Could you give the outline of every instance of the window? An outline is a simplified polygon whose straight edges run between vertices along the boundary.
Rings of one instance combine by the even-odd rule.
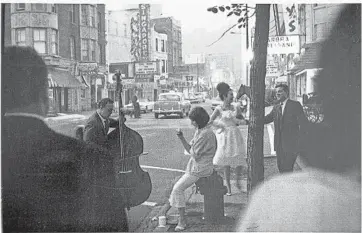
[[[306,94],[306,72],[302,74],[298,76],[297,76],[296,80],[297,92],[297,96],[300,97],[304,94]]]
[[[70,58],[73,60],[77,59],[76,58],[75,51],[76,53],[75,46],[75,37],[71,36],[69,40],[70,54]]]
[[[124,37],[127,37],[127,24],[123,24],[124,30]]]
[[[90,56],[90,61],[95,61],[96,57],[96,41],[94,40],[90,40],[90,52],[91,58]]]
[[[56,5],[55,4],[51,4],[51,12],[56,13]]]
[[[97,48],[97,49],[99,57],[98,58],[99,63],[103,64],[102,53],[102,46],[99,42]]]
[[[165,41],[163,40],[161,40],[161,51],[164,52],[165,52]]]
[[[95,12],[95,8],[94,6],[90,6],[90,25],[91,27],[95,27],[96,26],[95,21],[95,16],[96,16]]]
[[[98,29],[100,33],[101,31],[101,14],[102,13],[98,12],[97,23],[98,21]]]
[[[21,29],[16,29],[15,41],[17,46],[26,46],[25,33],[25,29],[23,28]]]
[[[81,50],[83,51],[81,51],[82,57],[82,61],[89,61],[88,40],[86,39],[82,39],[81,42],[81,48],[82,46]]]
[[[82,25],[88,25],[88,12],[87,5],[81,5],[81,15],[82,21],[81,19]]]
[[[16,11],[24,11],[25,9],[25,3],[20,3],[16,4]]]
[[[81,89],[81,98],[84,99],[86,95],[86,89]]]
[[[158,51],[158,41],[157,37],[155,41],[156,51]]]
[[[162,60],[162,66],[161,73],[165,73],[166,71],[166,61],[164,60]]]
[[[33,32],[34,48],[37,52],[41,54],[45,54],[46,52],[46,29],[33,29]]]
[[[51,35],[51,48],[52,54],[56,54],[57,56],[58,52],[58,35],[57,30],[53,29],[52,28]]]
[[[32,7],[33,11],[46,11],[46,4],[42,4],[36,3],[38,4],[32,4]]]
[[[76,15],[76,5],[75,4],[71,4],[70,13],[71,22],[74,23],[75,23]]]

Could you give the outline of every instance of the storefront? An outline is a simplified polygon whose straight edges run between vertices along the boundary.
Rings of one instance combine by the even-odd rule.
[[[318,88],[316,84],[316,80],[318,77],[319,71],[321,70],[319,66],[319,59],[321,48],[321,42],[313,42],[315,43],[310,43],[303,46],[300,58],[296,63],[294,67],[290,71],[290,95],[295,99],[302,102],[303,94],[308,94],[314,92],[318,92]]]
[[[82,88],[85,88],[85,85],[72,75],[69,71],[65,69],[53,68],[49,68],[48,71],[49,95],[49,103],[50,107],[49,112],[51,113],[68,112],[74,112],[81,111],[81,106],[80,101]]]

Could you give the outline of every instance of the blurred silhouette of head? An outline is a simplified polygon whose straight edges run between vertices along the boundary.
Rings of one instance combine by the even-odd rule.
[[[231,89],[229,85],[228,84],[224,82],[220,82],[216,87],[217,90],[219,94],[219,97],[223,102],[228,96],[229,91],[231,91]]]
[[[322,106],[324,113],[324,119],[322,123],[314,125],[310,127],[306,147],[307,152],[304,156],[307,163],[315,167],[333,171],[342,172],[348,171],[352,169],[356,169],[360,170],[361,162],[361,5],[357,4],[347,4],[345,8],[341,11],[340,15],[333,28],[329,38],[323,43],[320,60],[320,67],[323,69],[317,78],[317,82],[322,102]]]
[[[48,98],[48,73],[46,65],[40,55],[31,47],[22,47],[13,46],[5,48],[2,54],[1,65],[2,70],[1,75],[3,83],[3,108],[4,112],[30,112],[45,116],[47,113],[49,107]]]

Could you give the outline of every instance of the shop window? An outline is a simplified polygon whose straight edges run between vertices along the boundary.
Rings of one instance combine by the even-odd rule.
[[[300,97],[304,94],[306,94],[306,72],[302,74],[297,76],[296,79],[297,96]]]
[[[25,9],[25,3],[20,3],[16,4],[16,11],[24,11]]]
[[[156,38],[155,41],[155,45],[156,47],[155,46],[157,52],[158,50],[158,38]]]
[[[166,61],[164,60],[162,60],[162,68],[161,73],[165,73],[166,71]]]
[[[58,55],[58,34],[57,30],[53,29],[52,28],[51,37],[51,48],[52,54]]]
[[[89,51],[88,40],[86,39],[82,39],[81,42],[82,57],[82,61],[89,61]]]
[[[26,46],[25,32],[25,28],[20,28],[22,29],[16,29],[16,34],[15,41],[17,46]]]
[[[46,29],[33,29],[33,34],[34,42],[33,40],[34,48],[37,52],[41,54],[45,54],[46,52],[46,44],[47,46],[46,39]]]

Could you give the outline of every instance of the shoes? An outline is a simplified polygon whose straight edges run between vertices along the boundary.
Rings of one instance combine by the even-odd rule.
[[[184,231],[186,228],[186,224],[185,226],[181,226],[177,225],[175,228],[175,232],[177,232]]]
[[[229,192],[225,194],[228,196],[230,196],[233,195]]]

